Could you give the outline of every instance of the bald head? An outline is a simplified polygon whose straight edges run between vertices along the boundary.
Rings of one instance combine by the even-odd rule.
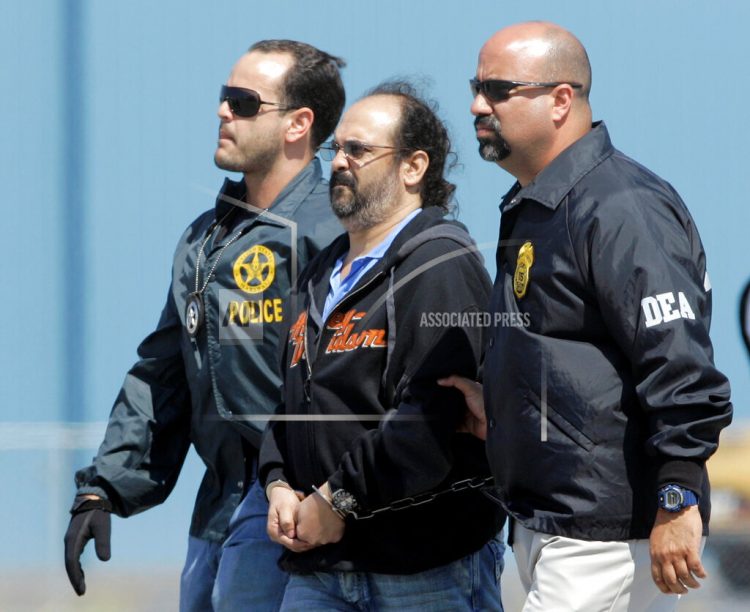
[[[476,77],[472,82],[474,94],[471,111],[474,116],[480,155],[486,160],[497,163],[517,178],[523,186],[529,182],[560,153],[591,130],[592,114],[588,99],[591,83],[591,70],[586,51],[578,39],[565,29],[549,22],[528,22],[511,26],[497,32],[486,42],[480,51]]]
[[[587,102],[591,86],[591,69],[589,59],[585,49],[581,43],[573,34],[561,27],[549,22],[527,22],[510,26],[495,33],[482,48],[479,56],[491,61],[492,56],[514,57],[517,61],[519,69],[522,73],[504,76],[509,79],[534,81],[579,83],[583,86],[575,92],[579,99]]]

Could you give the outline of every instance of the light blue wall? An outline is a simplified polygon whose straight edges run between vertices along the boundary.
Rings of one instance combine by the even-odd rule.
[[[497,233],[499,199],[512,182],[509,176],[478,158],[469,112],[468,78],[474,75],[478,48],[492,32],[506,24],[531,18],[549,18],[573,30],[589,49],[594,71],[593,104],[596,118],[605,118],[617,146],[675,184],[693,213],[704,240],[714,289],[714,339],[717,363],[731,378],[738,419],[750,419],[749,362],[738,337],[737,301],[742,283],[750,276],[748,240],[750,175],[746,170],[748,137],[746,60],[750,55],[750,4],[743,2],[648,1],[506,2],[367,1],[187,2],[62,2],[29,0],[4,3],[0,31],[3,94],[0,98],[0,170],[3,188],[1,329],[0,422],[59,422],[69,419],[104,422],[137,344],[156,322],[166,294],[172,249],[184,226],[210,204],[223,176],[212,164],[218,121],[215,114],[219,89],[236,58],[257,39],[283,37],[302,39],[347,59],[345,78],[350,101],[380,80],[393,75],[425,75],[451,129],[462,166],[454,174],[463,220],[482,244],[490,267]],[[22,450],[6,450],[0,430],[0,487],[12,492],[0,509],[0,525],[16,524],[4,537],[0,565],[61,563],[61,538],[72,491],[72,465],[81,465],[96,450],[58,451],[62,438],[54,433]],[[142,566],[180,562],[200,466],[193,458],[168,505],[115,525],[115,562]],[[80,6],[81,80],[66,61],[65,17]],[[66,114],[65,97],[78,90],[83,104],[78,113]],[[82,309],[82,328],[68,338],[74,316],[65,304]],[[73,205],[78,212],[72,233],[64,234]],[[78,245],[73,262],[65,244]],[[83,293],[66,300],[72,285]]]

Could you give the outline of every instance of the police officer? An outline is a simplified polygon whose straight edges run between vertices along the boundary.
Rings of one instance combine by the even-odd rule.
[[[299,269],[341,231],[329,208],[328,188],[315,153],[337,124],[346,99],[339,71],[343,61],[304,43],[286,40],[267,40],[256,43],[238,60],[220,94],[217,167],[244,175],[240,181],[226,180],[213,207],[190,224],[177,245],[167,300],[156,330],[138,347],[139,359],[129,372],[110,415],[105,438],[92,465],[76,472],[77,493],[65,542],[66,571],[79,596],[86,590],[79,558],[88,539],[94,538],[99,559],[109,559],[110,512],[126,517],[163,502],[173,488],[191,443],[206,465],[191,523],[187,559],[181,581],[180,610],[224,609],[274,610],[281,598],[287,577],[275,565],[280,549],[265,536],[266,501],[254,483],[262,420],[278,403],[279,376],[275,356],[279,331],[290,315],[289,296]],[[221,547],[230,529],[232,547]],[[243,505],[235,512],[244,490],[248,491]]]
[[[476,76],[470,80],[479,153],[518,179],[503,200],[497,274],[490,308],[493,313],[518,313],[523,324],[498,325],[491,337],[484,366],[487,450],[502,503],[513,519],[514,548],[521,578],[528,594],[524,610],[673,610],[680,595],[706,575],[700,559],[710,508],[706,460],[717,448],[719,433],[731,420],[728,380],[715,368],[709,334],[711,295],[705,256],[694,222],[677,192],[666,182],[613,148],[604,123],[593,123],[590,105],[591,69],[585,49],[572,34],[552,23],[532,22],[501,29],[481,48]],[[482,394],[476,382],[448,379],[466,393],[481,420]]]

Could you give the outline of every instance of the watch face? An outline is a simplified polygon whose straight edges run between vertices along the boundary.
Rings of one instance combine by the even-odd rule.
[[[682,495],[679,490],[671,489],[665,492],[665,507],[670,508],[679,508],[683,501]]]
[[[356,500],[352,494],[343,490],[338,490],[332,494],[332,505],[337,509],[345,513],[349,513],[357,508]]]

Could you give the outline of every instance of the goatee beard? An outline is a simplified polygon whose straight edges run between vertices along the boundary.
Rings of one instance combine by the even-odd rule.
[[[498,162],[508,157],[511,152],[511,148],[509,144],[503,137],[500,130],[500,122],[494,115],[477,117],[474,122],[475,129],[479,127],[493,131],[493,136],[489,137],[485,136],[481,137],[477,137],[479,144],[479,154],[485,160],[491,162]]]

